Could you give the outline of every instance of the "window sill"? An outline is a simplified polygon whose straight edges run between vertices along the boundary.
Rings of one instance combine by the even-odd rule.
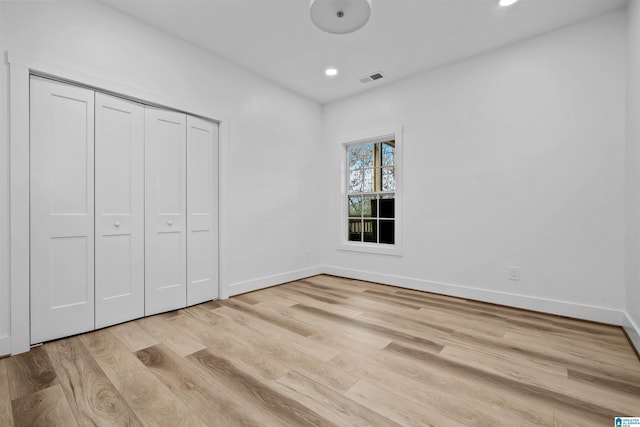
[[[398,245],[374,244],[358,243],[348,242],[344,242],[339,245],[337,249],[343,251],[356,252],[374,254],[381,255],[398,256],[402,256],[402,249]]]

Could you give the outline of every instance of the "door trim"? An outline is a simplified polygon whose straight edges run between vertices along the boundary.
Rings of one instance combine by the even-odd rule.
[[[227,272],[226,273],[228,240],[227,226],[228,186],[229,133],[230,117],[216,110],[187,98],[177,99],[144,91],[124,83],[103,78],[12,52],[7,52],[7,62],[9,67],[10,129],[9,139],[10,159],[10,262],[11,318],[11,355],[30,351],[30,316],[29,215],[29,77],[33,74],[87,87],[149,105],[183,112],[217,122],[219,126],[219,162],[218,166],[219,182],[218,206],[219,212],[218,230],[219,268],[218,278],[220,298],[225,300],[229,295]]]

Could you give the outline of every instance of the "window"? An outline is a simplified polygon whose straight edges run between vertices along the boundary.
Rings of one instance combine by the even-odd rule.
[[[339,230],[338,250],[385,255],[402,256],[402,151],[403,127],[401,126],[385,128],[350,135],[338,138],[341,150],[342,166],[341,173],[342,181],[339,199],[341,226]]]
[[[348,185],[346,197],[348,223],[347,230],[347,241],[374,244],[394,245],[396,241],[395,193],[396,189],[396,143],[394,139],[377,142],[368,142],[352,144],[347,146],[347,181]]]

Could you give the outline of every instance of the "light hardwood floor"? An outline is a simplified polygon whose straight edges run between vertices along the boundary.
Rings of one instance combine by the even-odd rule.
[[[44,344],[23,355],[0,359],[0,426],[93,426],[209,426],[396,425],[475,426],[611,426],[614,416],[640,416],[640,363],[620,327],[602,325],[421,292],[328,276],[318,276],[216,302],[211,302]]]

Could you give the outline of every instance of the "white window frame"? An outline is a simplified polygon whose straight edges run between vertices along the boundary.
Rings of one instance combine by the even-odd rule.
[[[340,158],[341,166],[340,171],[341,175],[340,184],[340,213],[341,217],[339,231],[338,250],[384,255],[403,256],[402,245],[402,219],[403,211],[402,206],[403,182],[402,178],[403,172],[402,152],[403,148],[403,125],[393,127],[337,138],[341,153]],[[394,244],[348,241],[348,211],[347,207],[348,187],[348,146],[383,142],[395,139],[394,165],[395,169],[395,192],[394,213],[395,219]]]

